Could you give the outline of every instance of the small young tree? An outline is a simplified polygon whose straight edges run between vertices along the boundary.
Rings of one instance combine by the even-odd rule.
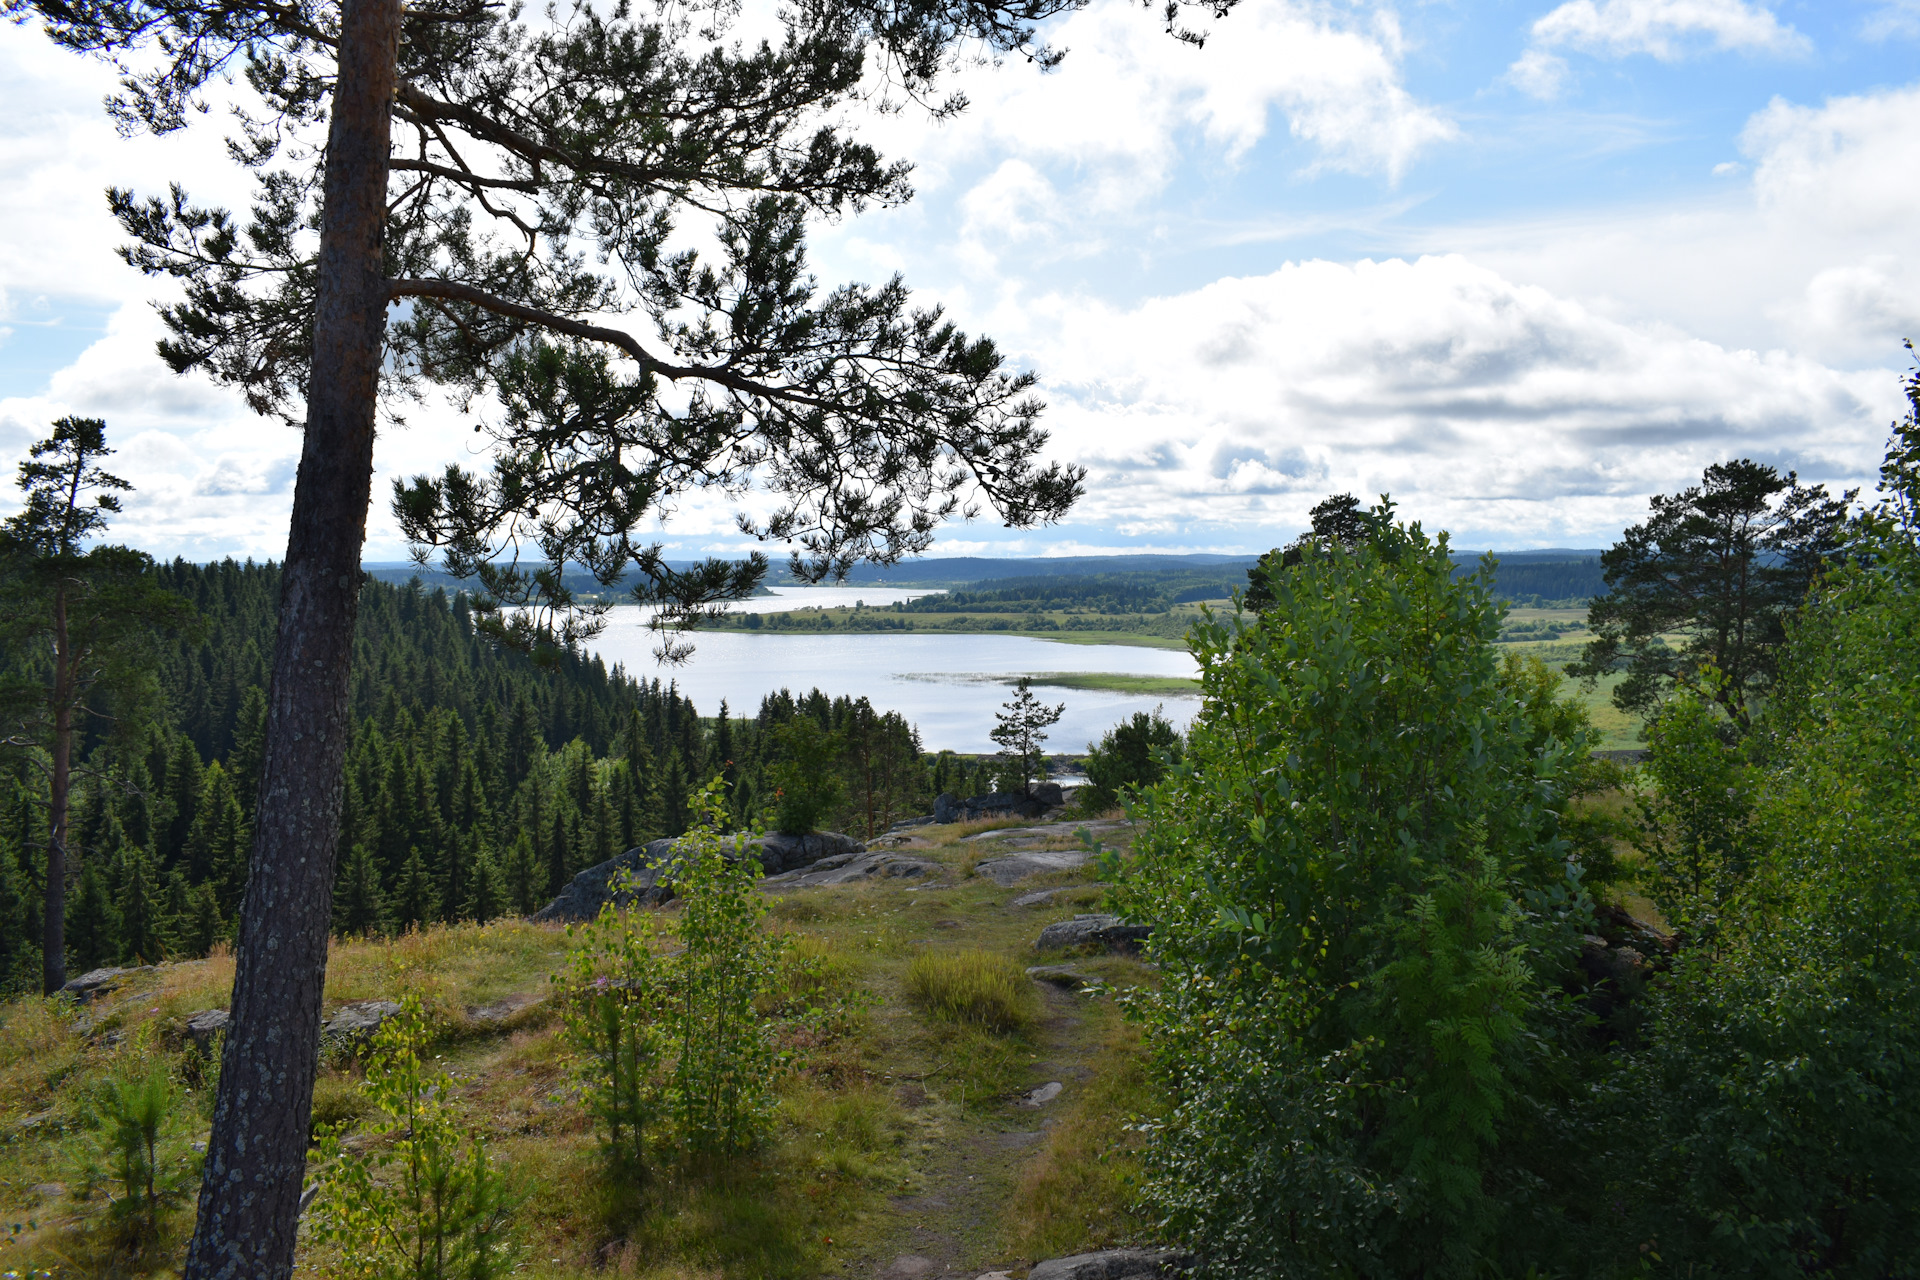
[[[322,1156],[328,1163],[315,1235],[340,1247],[344,1266],[333,1274],[361,1280],[489,1280],[512,1273],[516,1262],[509,1230],[513,1200],[480,1138],[461,1123],[452,1103],[454,1081],[435,1063],[424,1059],[431,1033],[416,996],[407,996],[400,1014],[384,1023],[375,1034],[362,1091],[378,1113],[370,1126],[373,1136],[389,1140],[363,1151],[345,1148],[337,1132],[322,1137]]]
[[[665,962],[655,957],[653,921],[635,905],[620,903],[625,886],[616,879],[614,901],[607,902],[596,919],[570,934],[573,942],[565,975],[555,978],[562,987],[562,1015],[577,1074],[591,1112],[602,1127],[606,1154],[613,1171],[635,1184],[644,1184],[649,1178],[649,1144],[665,1108],[661,1075],[669,1040],[659,1021],[665,1002]]]
[[[83,543],[105,531],[109,514],[120,511],[119,494],[133,487],[99,465],[109,454],[102,420],[68,416],[54,423],[52,435],[34,445],[17,478],[26,502],[0,533],[0,640],[16,659],[0,682],[0,710],[15,728],[10,744],[45,748],[49,759],[50,796],[42,941],[43,991],[50,995],[66,983],[64,932],[75,717],[104,706],[116,706],[127,725],[152,682],[135,660],[155,630],[185,626],[192,616],[186,601],[152,584],[147,555],[124,547],[106,545],[83,550]]]
[[[1049,706],[1042,703],[1032,694],[1030,677],[1023,677],[1017,682],[1015,696],[1004,704],[996,716],[996,725],[989,735],[1001,748],[999,756],[1010,775],[1019,777],[1022,796],[1029,794],[1032,780],[1047,776],[1047,760],[1042,748],[1048,736],[1046,730],[1058,722],[1065,710],[1065,703]]]
[[[669,970],[666,1024],[676,1051],[670,1094],[684,1145],[695,1158],[726,1157],[751,1149],[764,1135],[771,1116],[777,1056],[769,1023],[758,1014],[757,1001],[772,988],[782,945],[763,928],[769,900],[758,888],[760,865],[743,832],[729,838],[720,834],[726,819],[724,784],[717,778],[695,795],[695,823],[676,845],[675,883],[683,900],[676,931],[683,949]]]

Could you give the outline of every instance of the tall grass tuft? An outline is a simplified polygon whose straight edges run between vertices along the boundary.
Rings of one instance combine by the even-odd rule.
[[[906,975],[908,996],[934,1016],[954,1022],[972,1024],[1003,1034],[1024,1030],[1036,1019],[1037,1001],[1031,983],[1021,968],[1008,958],[977,950],[918,954],[910,963]]]

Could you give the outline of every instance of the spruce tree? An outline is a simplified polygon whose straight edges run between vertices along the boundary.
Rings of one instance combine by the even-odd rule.
[[[545,838],[546,866],[545,892],[548,898],[556,897],[565,886],[570,874],[570,842],[566,813],[557,805],[551,809],[550,825]]]
[[[23,880],[16,851],[10,842],[0,836],[0,997],[10,996],[26,985],[29,959],[38,959],[30,945],[32,907]]]
[[[179,945],[188,957],[204,957],[227,933],[227,922],[221,912],[214,887],[211,883],[194,886],[189,895],[189,908],[185,919],[179,930]]]
[[[121,953],[142,963],[153,963],[164,957],[166,926],[163,901],[159,895],[159,884],[149,855],[137,846],[122,847],[116,856],[121,865],[115,904],[119,925],[119,949]]]
[[[449,831],[444,838],[437,879],[436,892],[440,907],[439,919],[450,924],[461,919],[474,889],[473,838],[457,831]]]
[[[185,938],[191,924],[192,907],[191,900],[192,888],[183,868],[176,868],[162,878],[160,913],[163,945],[167,953],[175,955],[192,954],[186,946]]]
[[[183,732],[173,734],[165,766],[165,826],[158,852],[164,865],[170,869],[184,853],[198,814],[199,800],[205,786],[205,767],[190,737]]]
[[[341,884],[334,897],[334,930],[342,935],[368,937],[384,932],[386,922],[385,902],[374,857],[366,844],[354,844],[343,862]]]
[[[83,973],[115,962],[120,956],[119,924],[110,895],[97,862],[89,858],[85,863],[71,901],[66,904],[65,945],[72,966]]]
[[[464,915],[480,924],[485,924],[503,914],[507,907],[507,889],[501,872],[491,849],[481,845],[476,851],[472,882],[472,891],[465,908]]]
[[[523,916],[530,915],[542,905],[540,894],[542,881],[533,845],[526,832],[522,831],[516,837],[509,851],[504,871],[507,893],[514,909]]]
[[[395,925],[402,930],[422,925],[437,918],[437,902],[431,877],[419,850],[416,846],[409,850],[408,857],[392,896],[392,911]]]

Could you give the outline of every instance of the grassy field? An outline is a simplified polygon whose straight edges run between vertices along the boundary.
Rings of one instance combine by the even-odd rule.
[[[991,823],[916,832],[911,850],[947,868],[929,884],[897,880],[794,891],[774,901],[770,924],[819,961],[825,982],[840,993],[866,992],[866,1006],[833,1033],[789,1044],[796,1066],[781,1076],[775,1134],[758,1156],[716,1171],[673,1166],[644,1194],[607,1177],[549,1004],[536,1002],[499,1025],[476,1020],[475,1005],[544,995],[570,944],[564,930],[521,922],[434,929],[395,940],[337,942],[330,960],[327,1005],[418,993],[432,1015],[465,1122],[482,1137],[522,1200],[517,1215],[529,1277],[782,1278],[882,1274],[904,1257],[929,1259],[929,1274],[1024,1266],[1039,1258],[1141,1238],[1146,1230],[1128,1208],[1134,1165],[1126,1117],[1149,1103],[1136,1045],[1108,993],[1151,977],[1127,956],[1075,957],[1075,967],[1105,982],[1095,996],[1026,980],[1035,938],[1044,924],[1095,908],[1102,890],[1065,871],[1004,888],[969,872],[993,840]],[[56,1279],[174,1274],[191,1222],[190,1178],[150,1249],[131,1257],[116,1211],[96,1102],[102,1081],[165,1060],[182,1090],[166,1146],[180,1169],[207,1129],[208,1071],[183,1033],[192,1012],[225,1005],[233,964],[222,956],[144,971],[92,1007],[29,998],[0,1006],[0,1272]],[[353,1146],[368,1112],[352,1060],[326,1062],[315,1090],[316,1123],[340,1125]],[[970,1021],[967,975],[984,966],[1008,1013]],[[301,1274],[332,1275],[334,1258],[314,1245],[303,1250]],[[1049,1081],[1065,1088],[1041,1109],[1018,1105],[1022,1094]],[[1038,907],[1011,907],[1011,899],[1048,885],[1061,891]],[[1045,847],[1078,847],[1070,825],[1035,837]]]
[[[1036,687],[1052,687],[1088,691],[1100,691],[1151,696],[1194,697],[1199,695],[1201,689],[1200,680],[1183,677],[1147,676],[1106,673],[1054,673],[1033,673],[1032,680]]]

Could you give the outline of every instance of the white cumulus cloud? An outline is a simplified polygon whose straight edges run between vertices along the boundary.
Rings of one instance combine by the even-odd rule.
[[[1532,23],[1530,47],[1509,67],[1506,79],[1523,91],[1541,99],[1557,98],[1564,88],[1570,71],[1565,61],[1551,51],[1560,48],[1616,59],[1641,54],[1671,63],[1703,48],[1781,55],[1801,54],[1812,48],[1808,39],[1790,25],[1782,24],[1768,8],[1741,0],[1568,0]]]

